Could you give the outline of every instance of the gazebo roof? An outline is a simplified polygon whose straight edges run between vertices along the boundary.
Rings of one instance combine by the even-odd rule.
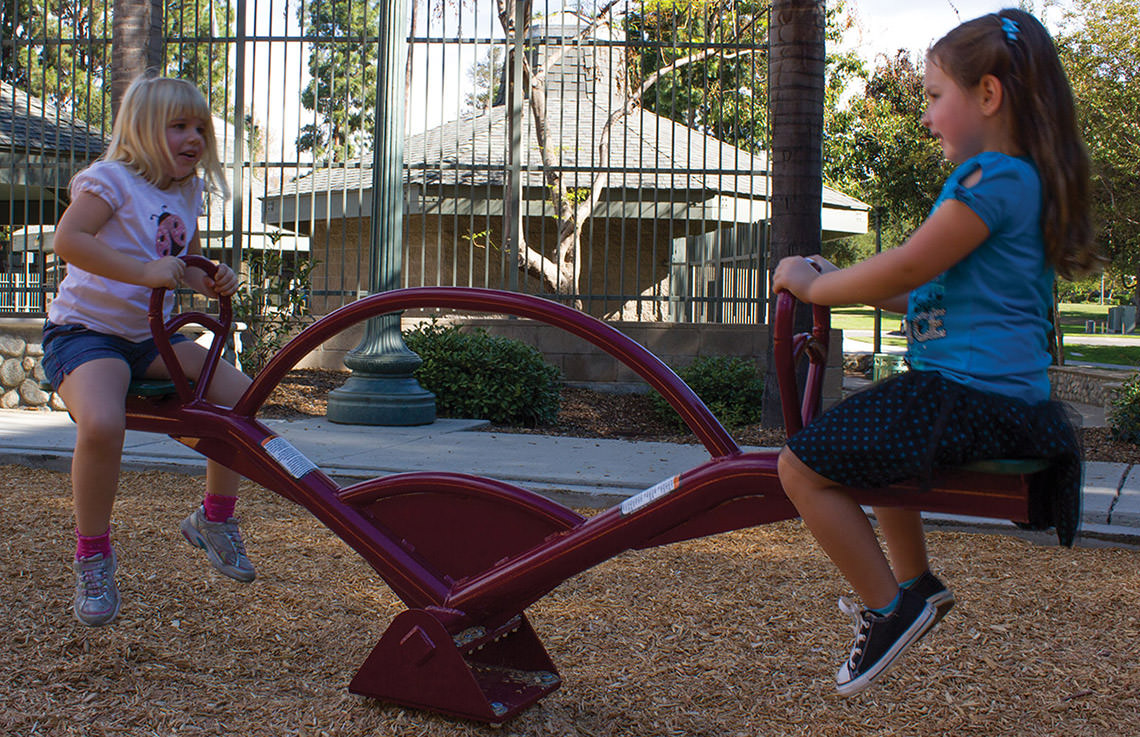
[[[600,173],[608,176],[605,196],[591,216],[606,218],[678,218],[711,222],[756,222],[767,219],[770,177],[766,155],[755,154],[635,105],[626,113],[613,114],[626,104],[608,68],[601,74],[596,59],[608,52],[602,47],[564,42],[583,21],[563,15],[559,24],[545,26],[529,40],[530,54],[547,54],[547,142],[557,153],[556,168],[566,189],[590,188]],[[477,212],[490,215],[501,213],[509,160],[509,107],[498,103],[404,139],[404,169],[409,213],[430,209],[436,212]],[[370,159],[333,164],[292,180],[265,198],[266,222],[305,222],[310,218],[367,217],[374,175]],[[542,215],[547,197],[543,160],[530,110],[522,114],[522,194],[524,213]],[[826,186],[822,198],[825,231],[837,235],[866,231],[868,205]]]
[[[107,144],[100,129],[77,119],[45,100],[32,96],[8,83],[0,82],[0,151],[47,154],[89,161],[101,154]]]
[[[78,120],[54,105],[0,81],[0,224],[19,225],[55,222],[62,210],[62,198],[73,175],[100,155],[107,145],[99,128]]]

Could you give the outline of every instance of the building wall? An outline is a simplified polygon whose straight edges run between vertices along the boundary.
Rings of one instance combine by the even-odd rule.
[[[581,310],[604,319],[656,321],[668,319],[669,278],[674,239],[686,233],[673,232],[666,224],[640,221],[599,220],[586,226],[581,240],[586,258],[580,283]],[[511,265],[502,249],[503,235],[496,219],[437,215],[429,217],[412,216],[405,219],[404,282],[407,286],[446,285],[510,289]],[[311,240],[313,257],[318,262],[313,273],[313,313],[324,314],[354,298],[354,291],[368,290],[369,248],[369,218],[346,218],[317,223]],[[552,257],[557,245],[557,227],[552,218],[529,218],[525,222],[527,243]],[[520,272],[518,291],[537,294],[550,291],[534,277]],[[318,294],[323,290],[343,290],[349,293],[343,296]]]

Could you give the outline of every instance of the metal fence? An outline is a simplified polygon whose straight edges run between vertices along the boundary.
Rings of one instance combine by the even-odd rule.
[[[404,285],[478,285],[551,296],[610,319],[756,323],[763,322],[767,201],[766,10],[760,3],[728,0],[699,5],[704,11],[677,10],[674,3],[620,2],[599,7],[535,1],[529,18],[485,2],[409,1],[410,17],[401,20],[409,41],[406,73],[402,277]],[[215,127],[234,193],[229,202],[211,201],[200,228],[207,253],[247,269],[250,261],[279,253],[275,266],[288,281],[301,261],[314,262],[308,287],[312,310],[320,315],[373,290],[368,277],[375,250],[369,240],[373,174],[372,146],[377,124],[376,95],[380,0],[208,0],[197,4],[166,3],[157,32],[164,73],[197,80],[217,112]],[[42,315],[62,274],[51,248],[52,226],[67,201],[67,180],[99,154],[109,132],[112,3],[73,0],[38,8],[22,0],[0,0],[0,239],[0,313]],[[852,206],[833,192],[833,208]]]

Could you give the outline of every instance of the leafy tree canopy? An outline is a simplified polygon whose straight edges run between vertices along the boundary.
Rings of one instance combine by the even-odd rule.
[[[109,131],[111,126],[110,90],[112,19],[114,4],[111,0],[62,0],[46,3],[41,0],[4,0],[0,5],[0,37],[6,41],[0,48],[0,79],[72,113],[79,119]],[[164,0],[164,39],[166,66],[163,73],[193,80],[207,95],[214,110],[222,114],[232,101],[227,92],[233,78],[228,70],[232,44],[212,42],[218,37],[229,34],[234,24],[234,12],[228,1],[183,4],[177,0]]]
[[[362,0],[354,2],[300,4],[298,11],[308,35],[334,38],[332,42],[314,44],[307,63],[311,78],[301,95],[301,102],[306,109],[316,112],[317,121],[302,126],[297,142],[298,150],[312,152],[319,161],[343,161],[370,151],[375,128],[375,109],[377,89],[377,44],[375,37],[381,0]]]
[[[1074,91],[1086,144],[1093,162],[1092,201],[1099,242],[1112,261],[1110,273],[1118,282],[1124,274],[1133,275],[1140,273],[1140,183],[1135,173],[1140,156],[1140,0],[1074,0],[1062,31],[1056,40]]]

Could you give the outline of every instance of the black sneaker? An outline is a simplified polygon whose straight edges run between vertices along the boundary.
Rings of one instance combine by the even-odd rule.
[[[937,624],[949,611],[954,605],[956,601],[953,593],[935,576],[928,570],[904,587],[909,589],[922,596],[931,605],[936,608],[936,616],[933,624]]]
[[[849,659],[840,668],[836,677],[837,691],[845,697],[863,691],[897,661],[907,648],[919,640],[930,629],[936,616],[935,609],[918,594],[910,590],[900,589],[900,603],[891,615],[879,615],[866,609],[861,609],[846,599],[840,599],[840,609],[851,615],[855,623],[855,640]]]

